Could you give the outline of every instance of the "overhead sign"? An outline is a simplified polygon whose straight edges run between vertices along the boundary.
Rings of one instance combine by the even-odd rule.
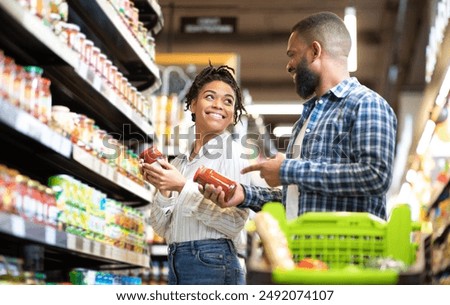
[[[199,33],[222,34],[231,34],[236,32],[237,22],[237,17],[181,17],[180,27],[180,32],[183,33],[194,34]]]

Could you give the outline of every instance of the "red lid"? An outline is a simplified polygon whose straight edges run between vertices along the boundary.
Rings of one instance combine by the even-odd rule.
[[[163,158],[163,154],[154,146],[151,147],[143,151],[139,156],[140,159],[145,159],[143,160],[147,163],[151,163],[155,162],[158,158]]]
[[[206,167],[202,165],[202,166],[199,167],[195,173],[193,179],[194,182],[197,182],[198,178],[201,173],[205,168]]]

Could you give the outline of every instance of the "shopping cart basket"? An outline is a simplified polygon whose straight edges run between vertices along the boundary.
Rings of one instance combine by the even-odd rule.
[[[368,213],[358,212],[312,212],[306,213],[291,221],[286,220],[284,207],[279,203],[266,203],[261,211],[269,213],[276,219],[287,238],[289,248],[293,255],[293,259],[296,263],[305,258],[317,259],[328,264],[328,270],[295,269],[289,270],[275,269],[272,273],[272,279],[273,283],[297,284],[397,284],[400,270],[373,268],[373,262],[382,259],[389,259],[403,263],[406,267],[412,265],[416,258],[417,244],[411,241],[411,232],[418,229],[419,225],[411,221],[411,215],[409,206],[405,204],[398,205],[392,209],[388,222]]]

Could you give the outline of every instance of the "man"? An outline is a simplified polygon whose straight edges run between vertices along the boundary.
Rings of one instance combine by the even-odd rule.
[[[286,207],[287,218],[290,219],[309,211],[351,211],[368,212],[386,220],[386,193],[391,183],[395,146],[397,122],[395,114],[387,102],[375,92],[359,83],[355,77],[351,77],[346,66],[351,45],[351,38],[341,18],[332,13],[323,12],[309,16],[299,22],[293,27],[288,41],[287,52],[288,58],[287,71],[292,75],[298,95],[306,100],[299,120],[295,123],[285,158],[282,154],[278,154],[272,159],[242,169],[243,174],[253,171],[258,171],[270,187],[282,185],[284,189],[239,185],[235,194],[228,202],[224,202],[224,193],[208,184],[203,191],[204,196],[214,201],[222,207],[236,206],[250,208],[258,212],[264,203],[271,201],[281,201]]]

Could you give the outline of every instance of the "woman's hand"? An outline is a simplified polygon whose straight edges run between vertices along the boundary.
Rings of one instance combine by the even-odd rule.
[[[166,160],[162,159],[158,159],[157,161],[161,166],[161,168],[152,165],[141,161],[139,167],[144,179],[145,180],[155,186],[160,192],[169,191],[174,191],[181,192],[186,182],[185,177],[172,165]]]
[[[206,184],[204,188],[200,183],[198,186],[199,191],[203,194],[205,198],[210,200],[215,203],[222,208],[233,207],[237,206],[243,202],[245,198],[245,194],[242,186],[238,183],[234,195],[227,201],[225,201],[225,194],[221,186],[215,187],[211,184]]]

